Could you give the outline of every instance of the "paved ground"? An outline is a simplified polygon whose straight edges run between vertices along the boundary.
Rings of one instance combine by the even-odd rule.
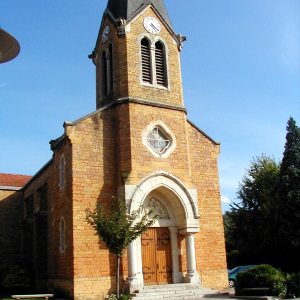
[[[274,298],[271,296],[253,296],[237,297],[235,296],[235,292],[234,288],[230,288],[222,290],[221,290],[215,293],[205,296],[202,298],[197,298],[194,300],[202,300],[208,299],[217,300],[224,300],[228,299],[237,300],[243,300],[247,299],[254,300],[266,300],[280,299],[278,298]],[[293,299],[283,299],[286,300],[300,300],[300,298],[295,298]]]

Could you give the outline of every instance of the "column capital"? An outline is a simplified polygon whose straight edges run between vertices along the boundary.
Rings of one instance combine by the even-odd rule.
[[[168,228],[171,233],[178,233],[178,227],[176,226],[170,226],[172,227],[168,227]]]
[[[185,235],[194,235],[200,231],[194,228],[186,228],[184,229],[180,229],[179,232],[180,234]]]

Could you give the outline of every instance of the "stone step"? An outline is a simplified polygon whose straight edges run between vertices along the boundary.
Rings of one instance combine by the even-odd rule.
[[[187,290],[191,289],[191,286],[189,285],[184,285],[180,286],[176,285],[169,285],[159,286],[155,285],[157,286],[150,286],[144,287],[143,292],[146,293],[152,293],[157,291],[160,292],[172,290],[172,291],[181,290]]]
[[[157,285],[147,286],[142,290],[137,293],[133,293],[132,295],[136,300],[140,299],[157,300],[162,299],[167,300],[165,299],[172,300],[181,300],[201,298],[205,295],[209,295],[213,292],[209,289],[191,287],[191,284],[171,284],[169,285]]]

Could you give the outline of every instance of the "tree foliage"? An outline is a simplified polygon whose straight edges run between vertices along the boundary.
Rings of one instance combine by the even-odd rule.
[[[236,250],[247,258],[243,263],[249,264],[249,258],[256,257],[256,259],[278,261],[277,266],[283,268],[291,270],[295,264],[295,254],[300,248],[300,137],[300,130],[293,118],[290,118],[287,124],[287,131],[285,147],[282,162],[276,162],[274,158],[266,155],[256,156],[251,162],[249,168],[239,184],[237,195],[238,202],[231,205],[230,211],[225,214],[224,218],[225,234],[227,250],[231,251]],[[257,261],[252,261],[251,264],[257,264]]]
[[[145,212],[142,206],[137,210],[129,213],[129,205],[126,205],[124,199],[118,199],[117,202],[113,201],[108,213],[101,204],[96,205],[94,211],[86,210],[86,217],[87,221],[96,231],[99,236],[106,245],[110,253],[117,255],[117,274],[116,278],[117,286],[117,297],[119,297],[119,271],[120,259],[128,245],[136,239],[152,225],[157,217],[152,211]]]
[[[280,170],[280,175],[278,187],[278,199],[277,208],[278,212],[277,227],[278,227],[281,240],[286,240],[289,245],[300,245],[300,227],[299,223],[300,217],[300,128],[296,126],[296,123],[294,119],[290,118],[287,125],[287,131],[285,147],[283,158]]]
[[[239,184],[237,195],[239,202],[231,205],[231,210],[228,214],[227,227],[225,231],[227,235],[227,239],[236,247],[236,250],[244,250],[253,248],[253,244],[257,246],[270,242],[272,239],[272,207],[275,197],[275,189],[279,176],[279,164],[274,158],[264,154],[256,157],[252,160],[249,168]]]

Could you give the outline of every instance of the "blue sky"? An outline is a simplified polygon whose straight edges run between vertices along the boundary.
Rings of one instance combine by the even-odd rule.
[[[221,153],[219,159],[219,169],[223,211],[229,209],[228,202],[235,200],[238,184],[253,157],[264,153],[281,160],[284,147],[287,121],[291,115],[300,127],[300,0],[165,0],[165,4],[176,32],[187,36],[181,56],[184,98],[189,119],[214,139],[221,142]],[[0,147],[1,151],[0,172],[33,175],[52,157],[48,141],[63,134],[63,121],[73,121],[95,110],[95,67],[87,57],[94,48],[103,12],[107,4],[107,0],[1,0],[0,26],[17,38],[21,46],[21,53],[15,60],[0,65],[0,130],[1,134]]]

